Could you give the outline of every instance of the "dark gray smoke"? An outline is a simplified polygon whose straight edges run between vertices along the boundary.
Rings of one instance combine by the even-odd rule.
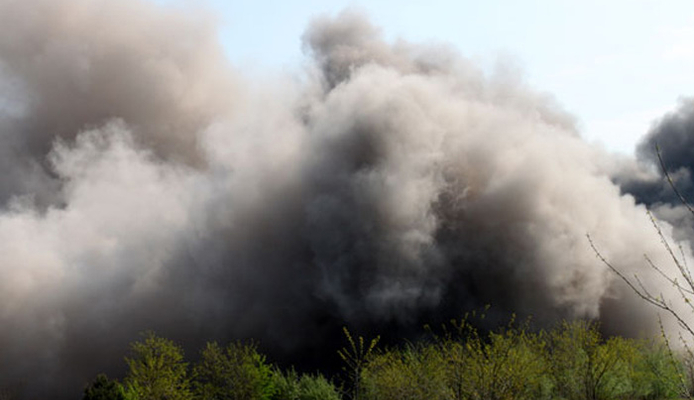
[[[540,323],[575,317],[599,318],[606,326],[633,334],[653,326],[654,314],[620,286],[598,261],[584,237],[589,231],[610,260],[649,279],[640,254],[647,251],[656,262],[668,261],[642,207],[612,182],[624,166],[579,138],[572,117],[546,95],[537,92],[503,67],[490,76],[451,49],[400,42],[389,44],[364,16],[351,12],[315,20],[303,38],[311,64],[301,77],[276,77],[251,82],[230,69],[216,40],[213,20],[193,10],[173,10],[134,0],[39,0],[31,2],[0,0],[0,205],[0,384],[31,398],[75,398],[85,382],[100,371],[119,374],[127,344],[148,328],[193,347],[205,341],[255,337],[276,357],[297,360],[333,354],[341,324],[400,334],[427,322],[442,321],[491,303],[496,314],[533,314]]]
[[[637,157],[640,162],[651,169],[651,174],[636,176],[627,173],[625,177],[620,177],[622,186],[626,191],[633,194],[640,203],[651,204],[666,203],[672,205],[680,205],[681,201],[664,178],[663,165],[678,189],[687,198],[694,198],[694,183],[692,179],[692,172],[694,168],[694,102],[690,99],[683,99],[678,109],[655,122],[652,128],[637,147]],[[663,162],[662,167],[658,159],[658,148]]]
[[[666,168],[669,173],[676,173],[683,168],[691,171],[694,166],[694,101],[690,99],[683,99],[678,109],[656,122],[654,126],[639,145],[637,150],[639,158],[657,164],[657,154],[654,149],[658,145]]]
[[[690,212],[686,209],[666,178],[664,171],[669,175],[678,192],[688,201],[694,200],[694,127],[694,101],[690,99],[682,99],[678,108],[656,121],[637,147],[638,166],[622,170],[614,176],[624,192],[633,195],[639,203],[647,205],[657,217],[675,226],[674,237],[694,243],[694,219]],[[658,151],[662,160],[662,166],[658,156]]]

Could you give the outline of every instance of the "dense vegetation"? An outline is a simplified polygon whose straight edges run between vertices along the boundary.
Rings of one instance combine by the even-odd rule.
[[[337,352],[344,362],[344,374],[331,381],[320,374],[299,374],[293,369],[283,370],[269,363],[253,343],[236,342],[225,346],[210,342],[202,351],[196,364],[185,361],[183,350],[173,342],[150,333],[132,345],[131,354],[126,359],[129,371],[121,382],[100,375],[85,388],[83,400],[219,400],[223,399],[244,400],[445,400],[477,399],[482,400],[523,399],[663,399],[687,397],[691,389],[691,374],[687,373],[686,361],[675,355],[659,340],[627,339],[619,337],[602,338],[595,324],[582,321],[565,322],[548,331],[534,332],[525,325],[513,325],[482,335],[469,324],[463,321],[450,324],[441,334],[431,334],[430,339],[389,348],[378,348],[378,338],[369,341],[345,331],[347,345]]]

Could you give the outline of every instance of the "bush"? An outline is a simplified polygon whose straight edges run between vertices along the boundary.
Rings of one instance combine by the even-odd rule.
[[[299,392],[298,400],[340,400],[340,395],[334,384],[320,374],[314,375],[302,375],[298,382]]]
[[[630,342],[622,338],[612,338],[604,342],[595,324],[584,321],[576,321],[571,323],[565,322],[549,334],[548,341],[551,349],[550,360],[556,391],[561,397],[571,400],[595,400],[612,399],[627,395],[632,391],[630,376]]]
[[[362,372],[364,388],[368,399],[382,400],[419,399],[447,399],[449,390],[446,385],[446,367],[444,358],[438,348],[432,345],[409,345],[403,350],[391,350],[381,352],[375,355],[365,367]]]
[[[236,342],[222,349],[217,343],[208,343],[202,354],[201,360],[194,369],[195,379],[195,393],[201,399],[216,400],[220,399],[241,400],[261,400],[270,399],[275,390],[273,383],[271,366],[267,364],[264,356],[257,352],[255,345]]]
[[[115,380],[111,380],[105,374],[100,374],[85,388],[84,393],[83,400],[128,400],[123,386]]]
[[[428,341],[382,350],[376,348],[377,339],[366,341],[360,336],[354,338],[345,329],[348,345],[338,353],[345,362],[350,384],[347,398],[367,400],[513,400],[534,399],[592,400],[631,399],[651,400],[674,398],[683,393],[686,373],[694,358],[675,359],[666,344],[656,341],[615,338],[603,339],[594,323],[582,321],[564,322],[548,332],[533,333],[526,326],[516,327],[513,322],[503,329],[483,336],[464,320],[453,324],[455,331]],[[322,375],[298,374],[293,368],[285,371],[271,366],[253,344],[234,343],[226,347],[208,342],[190,378],[181,349],[172,342],[149,333],[142,342],[132,344],[132,358],[125,358],[130,368],[123,385],[100,374],[85,390],[84,400],[225,400],[341,400],[340,389]]]
[[[288,370],[286,374],[276,368],[273,372],[273,382],[275,390],[271,400],[339,400],[341,398],[337,389],[330,381],[320,374],[312,375],[303,375],[299,376],[294,369]]]
[[[274,368],[272,374],[272,380],[275,390],[271,400],[298,400],[300,395],[299,380],[299,376],[293,368],[284,373],[280,369]]]
[[[529,333],[524,330],[510,328],[498,333],[490,333],[488,339],[484,340],[475,333],[466,339],[461,349],[452,342],[453,351],[449,355],[459,358],[462,354],[463,358],[454,364],[462,370],[456,371],[454,376],[463,381],[457,382],[458,398],[463,399],[486,400],[517,399],[538,399],[543,397],[547,384],[545,377],[547,370],[547,364],[544,352],[544,344],[537,335]]]
[[[184,354],[182,349],[170,340],[158,337],[152,333],[147,333],[143,341],[132,344],[133,358],[125,358],[130,370],[125,379],[126,395],[133,396],[139,400],[187,400],[193,398],[190,388],[190,380],[188,376],[188,365],[184,360]]]
[[[682,388],[682,367],[679,361],[675,359],[665,344],[660,342],[643,340],[633,342],[632,349],[632,357],[629,363],[631,367],[632,397],[647,400],[678,398]]]

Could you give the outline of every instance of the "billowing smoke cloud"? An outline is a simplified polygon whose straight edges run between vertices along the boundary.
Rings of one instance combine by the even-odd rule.
[[[667,172],[678,192],[688,201],[694,200],[694,182],[692,173],[694,169],[694,101],[690,99],[682,99],[678,108],[654,123],[651,129],[637,147],[637,158],[640,165],[620,170],[615,176],[623,191],[633,195],[639,203],[646,204],[659,218],[668,222],[675,227],[675,238],[694,242],[694,218],[684,205],[666,178],[663,169]],[[659,152],[662,166],[658,156]]]
[[[315,20],[303,38],[312,65],[300,79],[277,77],[261,82],[248,81],[229,67],[215,39],[214,23],[204,14],[158,7],[135,0],[40,0],[29,2],[0,0],[0,169],[0,385],[18,390],[27,398],[73,397],[96,372],[119,373],[128,343],[148,328],[193,347],[207,340],[256,337],[277,357],[299,360],[331,353],[338,345],[333,339],[342,324],[397,332],[462,315],[466,310],[491,304],[499,319],[514,311],[543,322],[576,317],[598,318],[609,328],[633,334],[653,326],[654,316],[599,263],[584,237],[590,232],[605,255],[621,267],[650,278],[639,253],[646,252],[659,264],[668,262],[643,207],[612,182],[624,167],[607,154],[582,142],[570,114],[502,67],[490,76],[449,48],[386,42],[364,16],[351,12]]]

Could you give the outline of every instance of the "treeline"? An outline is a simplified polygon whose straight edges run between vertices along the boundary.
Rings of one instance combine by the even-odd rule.
[[[483,335],[465,321],[452,323],[437,334],[431,334],[429,339],[388,348],[378,347],[378,338],[371,340],[352,336],[345,328],[346,346],[337,352],[344,362],[344,374],[329,380],[321,374],[299,374],[293,369],[284,370],[268,362],[254,344],[237,342],[224,346],[210,342],[200,353],[199,361],[193,364],[186,361],[182,349],[171,341],[151,333],[132,345],[131,354],[125,359],[129,370],[122,382],[99,375],[84,391],[84,400],[219,400],[223,399],[246,400],[422,400],[583,399],[598,400],[621,399],[664,399],[689,397],[692,387],[691,358],[678,357],[660,340],[640,340],[617,337],[603,338],[595,325],[584,321],[565,322],[548,331],[533,332],[525,325],[508,327]]]

